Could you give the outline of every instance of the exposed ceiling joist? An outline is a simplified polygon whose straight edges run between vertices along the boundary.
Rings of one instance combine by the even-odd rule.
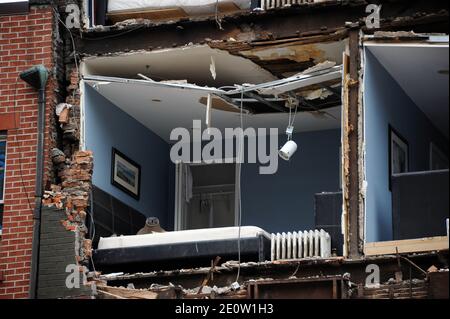
[[[253,92],[247,92],[243,94],[245,95],[256,100],[256,101],[260,102],[276,111],[281,112],[288,112],[288,109],[277,104],[272,102],[265,99],[259,95]]]

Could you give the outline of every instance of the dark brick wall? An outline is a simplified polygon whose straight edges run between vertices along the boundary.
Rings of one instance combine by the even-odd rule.
[[[80,281],[80,289],[69,289],[66,285],[66,280],[70,273],[66,273],[66,267],[69,265],[77,265],[76,257],[77,241],[76,232],[68,231],[61,223],[67,218],[64,210],[59,210],[55,208],[44,207],[42,211],[42,221],[39,268],[38,285],[38,298],[43,299],[49,299],[75,297],[90,295],[90,290],[83,286],[83,276],[79,275]]]

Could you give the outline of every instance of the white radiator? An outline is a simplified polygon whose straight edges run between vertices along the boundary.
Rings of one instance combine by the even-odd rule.
[[[271,241],[271,261],[280,260],[287,260],[309,258],[327,258],[331,257],[331,235],[323,230],[317,230],[313,231],[295,232],[272,234]]]
[[[320,2],[327,1],[325,0],[261,0],[261,8],[265,10],[269,9],[278,8],[291,5],[309,3]]]

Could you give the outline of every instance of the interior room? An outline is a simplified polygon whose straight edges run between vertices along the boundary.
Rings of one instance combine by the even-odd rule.
[[[97,238],[114,235],[135,235],[145,222],[146,217],[157,217],[163,230],[170,231],[239,226],[239,216],[237,212],[241,209],[242,226],[257,226],[270,233],[324,229],[333,233],[338,239],[341,235],[340,220],[342,212],[341,169],[341,70],[335,63],[325,64],[323,70],[318,69],[320,76],[305,74],[301,80],[282,82],[276,77],[250,60],[204,46],[195,46],[190,48],[89,59],[84,64],[83,110],[84,126],[83,143],[85,148],[94,151],[94,216],[96,220]],[[277,150],[287,142],[286,130],[291,119],[295,118],[292,140],[298,144],[298,150],[288,162],[280,158],[276,152],[278,168],[274,174],[260,175],[260,163],[245,163],[238,165],[236,147],[231,156],[222,152],[214,159],[224,159],[223,164],[198,162],[175,163],[170,159],[171,148],[177,142],[169,139],[174,128],[186,128],[192,132],[194,120],[199,120],[205,130],[207,122],[222,133],[227,128],[238,128],[241,124],[241,115],[244,128],[277,129]],[[138,193],[114,183],[116,156],[140,171],[134,184],[140,186]],[[128,222],[125,230],[116,223],[125,223],[126,217],[106,218],[107,211],[125,205],[128,216],[137,213],[145,218],[134,218],[140,225]],[[307,105],[288,107],[284,94],[274,95],[272,91],[283,90],[287,88]],[[242,98],[241,93],[232,93],[236,83],[261,85],[257,95],[249,93]],[[322,213],[331,214],[336,225],[332,225],[318,215],[318,206]],[[337,199],[332,211],[321,203],[331,197]],[[335,253],[342,254],[342,241],[336,239]],[[268,145],[271,136],[264,136],[267,141],[265,152],[269,154]],[[208,105],[212,107],[209,121],[207,114]],[[106,204],[108,196],[115,205]],[[96,210],[101,210],[102,216],[96,215]],[[214,96],[208,103],[208,95]]]
[[[364,88],[365,136],[365,156],[367,189],[366,196],[366,243],[434,237],[447,235],[449,210],[448,201],[449,104],[448,87],[449,83],[448,38],[446,43],[405,43],[401,44],[385,43],[368,43],[365,47]]]

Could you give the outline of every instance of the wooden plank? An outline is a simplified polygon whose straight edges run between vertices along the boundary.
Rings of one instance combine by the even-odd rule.
[[[177,8],[156,9],[144,10],[137,10],[118,12],[113,12],[106,14],[113,23],[117,23],[129,19],[146,19],[156,21],[178,20],[190,17],[191,16],[181,8],[177,7]],[[236,13],[242,11],[234,2],[227,2],[223,3],[219,3],[218,8],[218,13],[221,15]],[[210,13],[211,16],[216,13]]]
[[[109,293],[105,291],[98,290],[98,295],[100,299],[117,300],[123,300],[128,298],[125,298]]]
[[[230,103],[219,97],[214,96],[212,99],[212,109],[228,112],[236,113],[240,113],[239,109],[234,105]],[[204,105],[207,106],[207,97],[202,97],[198,102]]]
[[[129,19],[145,19],[157,21],[172,20],[177,20],[190,17],[183,9],[179,8],[171,8],[169,9],[146,10],[140,11],[134,11],[111,13],[106,14],[112,22],[115,23],[123,21]]]
[[[152,299],[150,300],[158,299],[159,296],[158,293],[153,292],[145,290],[137,290],[124,288],[120,288],[105,286],[99,286],[96,288],[100,291],[105,292],[109,294],[109,296],[113,296],[117,298],[128,299]]]
[[[414,253],[436,251],[449,250],[449,244],[448,237],[431,237],[433,238],[428,238],[408,240],[394,241],[385,242],[369,243],[365,244],[365,255],[367,256],[388,255],[397,253],[397,247],[400,254],[407,253]]]
[[[218,12],[221,14],[226,14],[235,13],[241,11],[241,9],[233,2],[223,2],[218,4]]]

